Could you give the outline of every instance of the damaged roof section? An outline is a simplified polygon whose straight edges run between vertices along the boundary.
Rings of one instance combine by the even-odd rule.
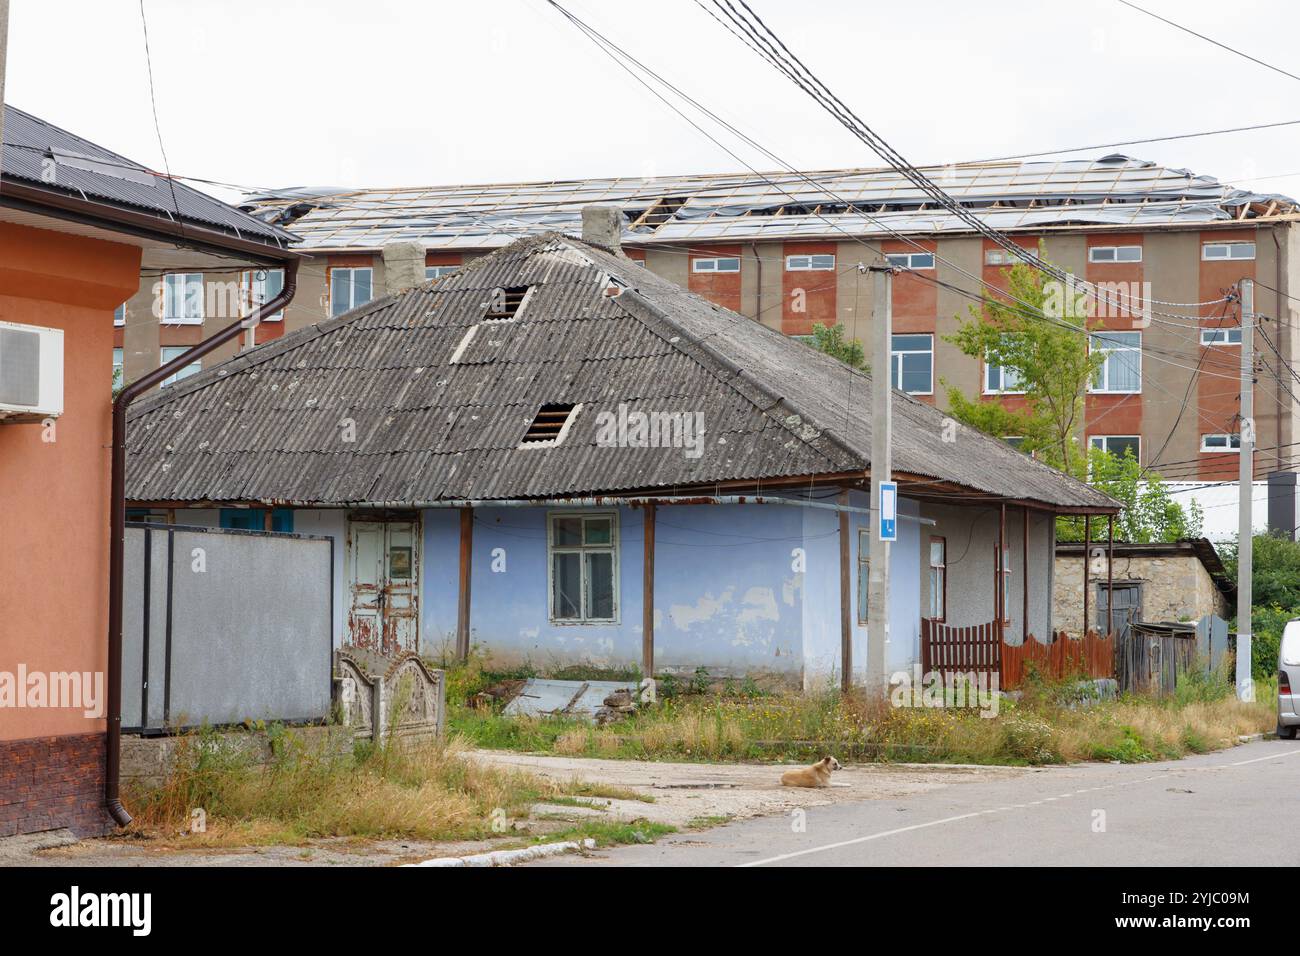
[[[799,173],[704,175],[365,190],[286,189],[248,197],[243,207],[261,219],[292,227],[307,249],[377,249],[392,241],[419,241],[429,248],[491,248],[550,230],[578,233],[583,205],[615,205],[624,211],[624,243],[762,240],[771,237],[831,237],[898,232],[914,234],[968,231],[968,226],[937,205],[900,174],[890,169],[851,169]],[[1295,215],[1295,202],[1285,196],[1242,191],[1209,177],[1116,154],[1095,160],[1009,161],[934,167],[927,172],[944,190],[999,231],[1075,226],[1152,227],[1276,218]]]
[[[230,501],[314,505],[398,507],[471,499],[540,498],[707,487],[722,483],[864,472],[870,465],[870,378],[781,333],[703,300],[626,259],[576,239],[552,233],[519,242],[473,262],[455,274],[292,333],[172,385],[132,407],[128,433],[128,497],[141,501]],[[1112,499],[978,432],[949,424],[941,411],[894,391],[895,470],[982,493],[1064,508],[1115,509]],[[675,444],[629,440],[621,425],[632,413],[670,424]],[[527,288],[527,305],[510,321],[491,317],[501,290]],[[526,441],[543,409],[565,409],[563,424],[552,415],[547,441]],[[623,291],[610,296],[611,278]]]

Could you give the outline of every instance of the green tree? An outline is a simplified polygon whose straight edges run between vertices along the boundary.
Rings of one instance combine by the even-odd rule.
[[[1276,606],[1285,609],[1300,609],[1300,544],[1283,537],[1268,535],[1254,535],[1253,540],[1252,571],[1252,598],[1255,607]],[[1220,545],[1219,554],[1232,580],[1236,580],[1238,569],[1238,550],[1236,542]]]
[[[1083,292],[1047,278],[1042,271],[1019,262],[1005,271],[1007,294],[986,290],[978,307],[972,306],[954,335],[945,337],[968,356],[1000,368],[1019,383],[1017,401],[1008,404],[1002,397],[970,396],[944,381],[950,412],[954,418],[996,437],[1022,436],[1021,449],[1099,489],[1125,504],[1116,522],[1117,539],[1134,542],[1168,541],[1200,535],[1201,515],[1197,505],[1186,511],[1171,497],[1162,479],[1154,473],[1144,473],[1130,452],[1121,457],[1096,448],[1084,450],[1077,439],[1084,423],[1087,391],[1105,360],[1104,353],[1089,349],[1089,329]],[[1066,517],[1057,520],[1060,540],[1083,540],[1085,519]],[[1106,521],[1093,522],[1093,539],[1106,538]],[[1038,255],[1046,260],[1041,242]]]
[[[846,339],[843,325],[826,326],[816,322],[813,327],[813,340],[810,344],[814,348],[837,359],[853,368],[866,372],[870,372],[870,365],[866,362],[863,346],[859,341]]]

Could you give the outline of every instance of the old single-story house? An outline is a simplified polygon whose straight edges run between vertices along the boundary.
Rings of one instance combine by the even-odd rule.
[[[1212,543],[1206,537],[1168,542],[1141,543],[1113,542],[1113,566],[1109,570],[1109,584],[1117,613],[1132,621],[1173,622],[1198,620],[1207,614],[1227,618],[1237,590]],[[1108,583],[1107,543],[1094,541],[1087,550],[1083,542],[1061,542],[1057,544],[1053,611],[1058,628],[1076,634],[1081,632],[1084,610],[1084,554],[1092,552],[1089,580],[1089,626],[1105,633]]]
[[[130,419],[128,493],[139,515],[181,523],[281,529],[333,536],[338,541],[335,641],[392,652],[413,648],[431,656],[482,647],[495,661],[591,665],[774,676],[807,686],[826,679],[894,671],[915,662],[923,617],[961,625],[991,622],[1000,603],[1007,637],[1050,633],[1055,514],[1114,514],[1115,501],[898,391],[893,392],[893,476],[899,483],[899,532],[890,556],[889,644],[871,644],[866,626],[872,417],[870,378],[797,341],[691,293],[622,256],[607,230],[604,245],[555,233],[519,240],[450,274],[261,345],[140,401]]]

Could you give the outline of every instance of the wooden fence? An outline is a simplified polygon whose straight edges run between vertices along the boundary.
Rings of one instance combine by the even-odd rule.
[[[986,673],[992,675],[1000,673],[1003,646],[996,622],[964,627],[953,627],[923,617],[921,635],[922,672],[938,671],[946,678],[948,673]]]
[[[1075,639],[1060,631],[1050,644],[1044,644],[1032,635],[1021,645],[1012,645],[1001,640],[996,622],[964,627],[955,627],[923,618],[921,630],[921,662],[923,672],[938,671],[946,681],[948,674],[985,673],[998,676],[1000,689],[1012,689],[1021,686],[1030,663],[1045,677],[1060,678],[1075,674],[1096,678],[1115,677],[1115,639],[1090,632],[1082,639]]]
[[[1058,632],[1051,644],[1043,644],[1032,634],[1020,645],[1003,644],[1000,676],[1002,689],[1013,689],[1021,686],[1031,663],[1043,677],[1057,679],[1072,675],[1096,678],[1115,677],[1115,653],[1116,641],[1113,635],[1104,637],[1090,630],[1082,639],[1071,638],[1064,632]]]

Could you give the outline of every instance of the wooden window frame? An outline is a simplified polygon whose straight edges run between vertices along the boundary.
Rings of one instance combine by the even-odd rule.
[[[616,625],[620,623],[621,607],[620,598],[621,574],[618,511],[557,510],[546,513],[546,558],[548,623],[561,626]],[[612,618],[587,617],[588,591],[586,554],[597,552],[611,554],[612,592]],[[579,555],[579,618],[557,618],[555,613],[554,556],[558,553],[575,553]],[[589,545],[581,542],[576,545],[555,545],[555,521],[562,518],[605,519],[610,520],[610,543],[606,545]]]
[[[930,548],[927,554],[927,568],[931,572],[938,566],[942,571],[942,615],[929,617],[932,620],[942,622],[946,621],[948,583],[947,566],[947,549],[946,536],[936,535],[930,535],[929,540]],[[934,542],[940,542],[942,546],[942,564],[937,566],[933,563],[932,550]],[[928,579],[931,590],[930,598],[931,610],[933,609],[933,583],[931,574]]]

